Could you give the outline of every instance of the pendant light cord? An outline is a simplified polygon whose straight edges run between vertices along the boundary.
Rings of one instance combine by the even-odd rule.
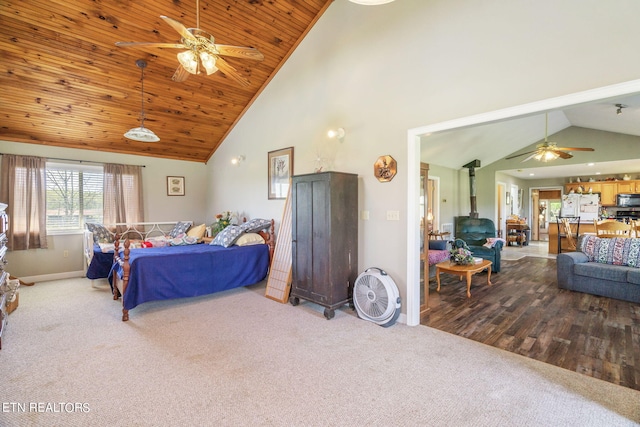
[[[143,63],[137,66],[141,67],[140,68],[140,80],[141,84],[140,91],[140,127],[144,128],[144,67],[148,64],[144,63]]]

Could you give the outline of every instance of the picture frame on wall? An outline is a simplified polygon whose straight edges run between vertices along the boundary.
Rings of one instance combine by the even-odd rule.
[[[268,199],[286,199],[288,192],[290,183],[290,179],[293,174],[293,147],[289,147],[282,149],[268,152]]]
[[[185,196],[185,178],[181,176],[167,176],[167,196]]]

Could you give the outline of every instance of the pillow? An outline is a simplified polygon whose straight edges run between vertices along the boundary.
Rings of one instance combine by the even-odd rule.
[[[588,258],[590,262],[602,263],[640,268],[640,239],[634,238],[601,238],[591,235],[586,235],[579,241],[580,249]]]
[[[236,240],[235,245],[240,246],[244,246],[258,244],[264,244],[265,242],[263,237],[256,233],[244,233]]]
[[[170,238],[175,238],[182,234],[186,233],[189,228],[191,224],[188,222],[178,222],[169,233]]]
[[[169,245],[171,246],[175,246],[190,245],[198,243],[198,239],[196,237],[188,236],[186,234],[182,234],[178,236],[169,240],[168,241]]]
[[[445,240],[429,240],[429,242],[428,246],[430,250],[447,250],[447,243],[449,243]]]
[[[244,232],[240,226],[234,225],[230,225],[217,234],[213,241],[209,244],[214,245],[222,246],[227,248],[233,245]]]
[[[101,224],[95,223],[85,223],[86,228],[93,233],[93,239],[95,244],[102,243],[113,243],[113,236],[106,227]]]
[[[206,229],[205,223],[195,227],[190,228],[186,234],[191,237],[195,237],[198,239],[202,239],[204,236]]]
[[[270,228],[271,224],[271,220],[256,218],[251,220],[240,225],[243,231],[250,233],[255,233],[262,230]]]

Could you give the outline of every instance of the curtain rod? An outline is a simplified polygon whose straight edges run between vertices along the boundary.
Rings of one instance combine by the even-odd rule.
[[[46,159],[51,160],[66,161],[82,163],[89,163],[103,165],[107,163],[103,162],[89,161],[85,160],[69,159],[60,158],[46,157]],[[146,167],[146,165],[127,165],[130,166]],[[5,153],[0,153],[0,155],[3,155],[7,153]]]

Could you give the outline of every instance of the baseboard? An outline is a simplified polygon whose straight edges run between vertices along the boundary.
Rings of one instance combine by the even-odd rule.
[[[37,276],[19,277],[21,281],[29,283],[34,283],[46,281],[58,280],[65,279],[82,277],[86,277],[86,272],[82,270],[80,271],[76,271],[60,273],[49,274]]]

